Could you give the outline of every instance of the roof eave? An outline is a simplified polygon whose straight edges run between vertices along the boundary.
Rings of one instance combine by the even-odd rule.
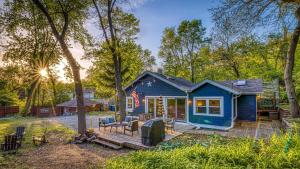
[[[232,93],[235,94],[241,94],[240,92],[233,89],[227,87],[223,85],[222,85],[210,80],[205,80],[203,81],[194,87],[192,88],[190,92],[194,91],[195,90],[205,84],[208,83],[212,85],[220,88],[227,91]]]
[[[180,90],[184,91],[184,92],[188,90],[186,89],[181,87],[167,80],[152,73],[147,71],[144,72],[131,83],[127,86],[124,88],[122,89],[125,90],[131,86],[133,84],[146,75],[147,75],[147,74],[152,76],[163,81],[163,82],[167,82],[166,83],[171,85],[175,87]]]

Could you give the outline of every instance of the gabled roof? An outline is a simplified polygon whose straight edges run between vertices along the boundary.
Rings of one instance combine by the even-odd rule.
[[[72,99],[72,100],[61,103],[56,105],[56,106],[63,107],[77,107],[77,101],[76,99]],[[88,99],[84,99],[84,106],[93,106],[101,103],[99,103],[99,102]]]
[[[220,88],[229,92],[236,94],[240,94],[241,93],[237,90],[226,86],[221,83],[216,82],[211,80],[205,80],[195,85],[191,88],[191,91],[193,91],[207,83]]]
[[[190,92],[202,86],[203,85],[208,83],[215,86],[227,91],[228,91],[234,94],[253,94],[262,93],[263,91],[262,79],[250,79],[245,80],[245,85],[235,85],[235,83],[239,80],[219,81],[205,80],[199,83],[195,84],[189,81],[182,78],[172,76],[162,75],[164,74],[149,71],[145,71],[135,79],[131,84],[124,88],[125,89],[126,89],[135,83],[140,79],[146,75],[150,75],[159,79],[181,90],[186,92]]]
[[[144,71],[141,75],[136,78],[133,82],[124,88],[125,89],[126,89],[143,77],[146,75],[150,75],[159,79],[179,89],[183,91],[188,91],[194,84],[189,81],[185,80],[185,79],[172,76],[169,76],[154,72],[148,71]]]

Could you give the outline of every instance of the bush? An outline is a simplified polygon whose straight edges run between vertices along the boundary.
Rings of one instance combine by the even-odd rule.
[[[290,135],[287,134],[280,136],[275,135],[268,141],[261,140],[257,141],[249,138],[243,139],[233,139],[227,142],[218,141],[203,145],[196,142],[194,145],[186,146],[174,146],[174,148],[158,149],[154,150],[140,151],[132,153],[127,156],[119,157],[108,161],[107,166],[108,169],[115,169],[119,168],[130,169],[148,169],[166,168],[170,169],[177,168],[279,168],[300,168],[300,140],[299,135],[295,134]],[[286,146],[289,139],[291,143],[286,151]],[[178,143],[174,143],[174,145],[179,145]]]

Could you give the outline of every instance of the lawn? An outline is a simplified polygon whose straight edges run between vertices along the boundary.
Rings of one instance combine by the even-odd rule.
[[[69,143],[77,132],[53,120],[25,117],[11,117],[13,118],[0,119],[0,142],[3,142],[3,135],[14,133],[16,127],[21,125],[26,127],[25,132],[25,140],[16,155],[8,155],[4,156],[0,153],[0,168],[10,169],[11,168],[20,168],[25,169],[37,168],[50,169],[54,166],[57,168],[100,168],[104,166],[107,159],[125,154],[127,154],[130,150],[125,149],[120,151],[111,150],[94,144],[86,144],[78,145]],[[42,135],[47,128],[47,135],[49,143],[41,146],[34,146],[32,143],[32,135],[38,136]]]
[[[88,115],[93,116],[114,116],[115,114],[115,112],[113,111],[92,111],[94,112],[89,112]]]
[[[238,139],[230,139],[215,135],[208,136],[200,135],[193,135],[185,134],[173,140],[162,144],[153,150],[134,152],[126,156],[116,158],[109,161],[107,167],[109,169],[116,169],[120,168],[127,169],[149,169],[164,168],[168,169],[185,168],[275,168],[279,169],[284,168],[300,168],[300,139],[299,135],[293,134],[292,135],[274,136],[267,142],[262,140],[256,141],[250,138]]]

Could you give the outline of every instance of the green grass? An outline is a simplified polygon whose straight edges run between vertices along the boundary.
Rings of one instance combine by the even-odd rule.
[[[204,136],[184,135],[174,140],[162,144],[157,148],[153,150],[141,151],[131,153],[127,156],[112,159],[107,162],[107,169],[114,169],[120,168],[127,169],[159,169],[164,168],[168,169],[191,168],[244,168],[300,168],[300,138],[298,134],[293,134],[290,136],[287,134],[280,136],[274,136],[267,142],[262,140],[256,141],[250,138],[238,139],[230,139],[215,135],[211,136]],[[169,145],[167,148],[163,146],[168,143]],[[287,148],[287,142],[290,142],[289,146]],[[181,145],[178,144],[182,141]]]
[[[14,133],[17,126],[26,126],[25,131],[24,140],[22,143],[22,147],[17,151],[19,152],[15,155],[11,155],[3,157],[4,156],[0,155],[0,168],[5,168],[13,164],[18,155],[34,149],[38,147],[32,144],[32,136],[39,136],[43,135],[46,130],[46,136],[49,141],[50,141],[49,144],[57,144],[51,141],[52,140],[62,139],[65,143],[69,142],[72,138],[72,136],[77,133],[76,132],[64,126],[63,125],[53,121],[46,121],[46,120],[29,117],[12,117],[10,118],[4,119],[0,119],[0,142],[2,143],[4,139],[4,135],[10,134]]]
[[[93,116],[111,116],[115,115],[115,112],[113,111],[92,111],[94,112],[89,112],[88,115]]]

